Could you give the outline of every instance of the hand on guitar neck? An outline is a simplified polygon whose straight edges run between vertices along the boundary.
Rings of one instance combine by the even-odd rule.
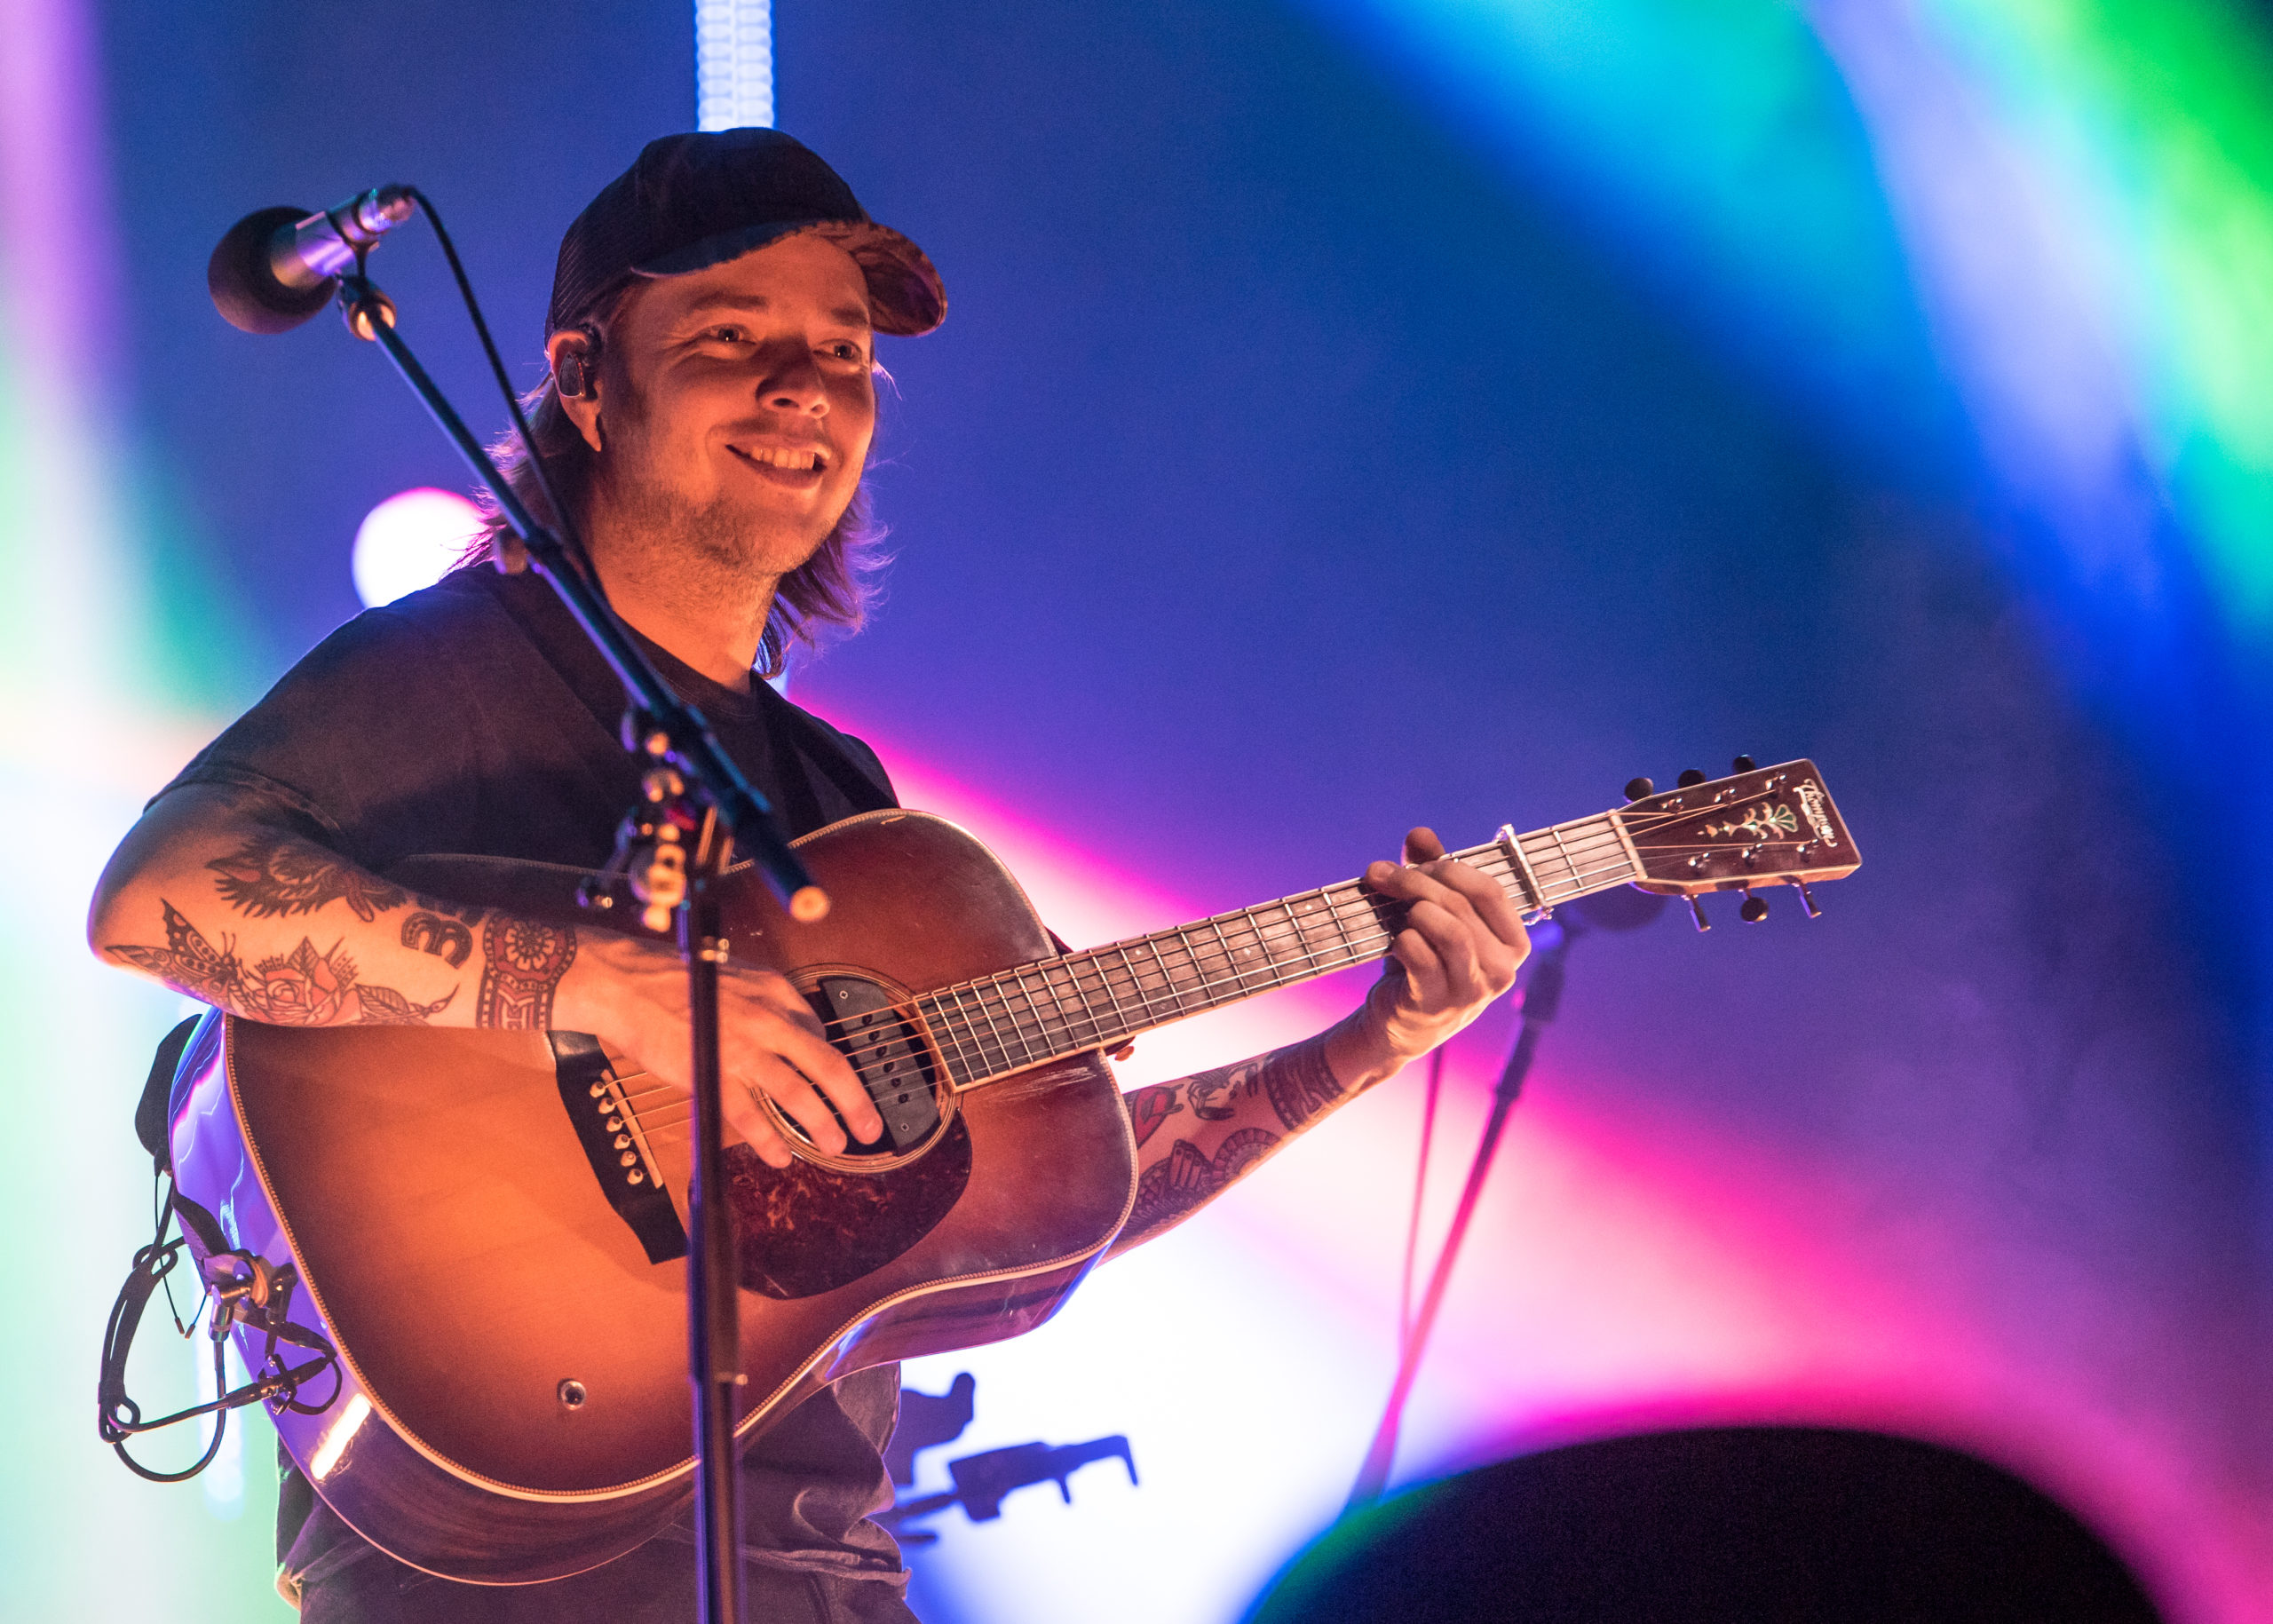
[[[380,878],[297,832],[266,803],[235,792],[194,785],[162,797],[127,836],[101,878],[89,920],[90,943],[99,956],[241,1017],[277,1026],[394,1025],[589,1032],[660,1082],[684,1091],[691,1086],[685,971],[671,947],[589,927],[546,923],[419,894]],[[772,1166],[788,1167],[792,1153],[756,1098],[767,1094],[827,1153],[845,1149],[845,1129],[813,1089],[816,1085],[864,1144],[883,1131],[876,1108],[801,995],[779,974],[729,964],[721,983],[727,1120],[733,1130]]]
[[[1115,1256],[1179,1223],[1328,1113],[1449,1039],[1509,989],[1530,946],[1518,910],[1500,883],[1445,855],[1434,831],[1416,828],[1405,837],[1405,867],[1382,860],[1368,867],[1364,883],[1380,895],[1411,905],[1380,977],[1360,1009],[1318,1036],[1243,1062],[1133,1092],[1127,1100],[1139,1148],[1138,1190],[1132,1216],[1112,1248]]]

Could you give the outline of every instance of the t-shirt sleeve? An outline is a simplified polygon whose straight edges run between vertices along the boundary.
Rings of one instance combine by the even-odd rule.
[[[452,850],[475,825],[479,788],[472,757],[477,740],[463,677],[430,635],[404,616],[383,608],[366,612],[334,632],[291,669],[264,698],[208,745],[159,795],[194,783],[249,790],[286,809],[317,839],[368,867],[381,867],[408,850]]]
[[[895,788],[879,756],[865,741],[831,728],[830,732],[841,745],[847,758],[862,774],[872,781],[886,802],[892,806],[899,805]]]

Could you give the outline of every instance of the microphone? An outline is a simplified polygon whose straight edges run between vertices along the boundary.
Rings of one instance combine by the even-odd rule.
[[[284,332],[309,320],[329,301],[340,275],[351,270],[383,234],[408,219],[416,209],[411,189],[399,185],[371,188],[328,212],[279,206],[258,210],[240,219],[220,241],[208,264],[208,289],[219,313],[233,325],[251,334]]]

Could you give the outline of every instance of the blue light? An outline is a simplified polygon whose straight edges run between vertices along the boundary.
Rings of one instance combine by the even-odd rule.
[[[770,0],[695,0],[695,28],[697,49],[697,125],[703,131],[774,123],[773,77]]]

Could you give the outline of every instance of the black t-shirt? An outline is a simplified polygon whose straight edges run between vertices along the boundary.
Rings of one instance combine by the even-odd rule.
[[[624,694],[614,674],[541,578],[469,567],[392,605],[364,613],[326,638],[168,785],[218,784],[250,790],[289,810],[310,837],[382,875],[413,856],[465,853],[596,868],[609,856],[617,824],[638,794],[638,770],[616,737]],[[753,1562],[823,1575],[899,1577],[897,1545],[867,1517],[892,1498],[880,1454],[897,1417],[898,1367],[859,1372],[814,1396],[745,1453],[740,1482],[747,1552]],[[854,813],[896,804],[875,754],[758,684],[736,693],[646,642],[646,651],[673,688],[701,709],[723,746],[796,836]],[[280,1501],[279,1554],[289,1574],[355,1559],[362,1541],[289,1474]],[[562,1592],[547,1617],[579,1617],[575,1578],[533,1589]]]

